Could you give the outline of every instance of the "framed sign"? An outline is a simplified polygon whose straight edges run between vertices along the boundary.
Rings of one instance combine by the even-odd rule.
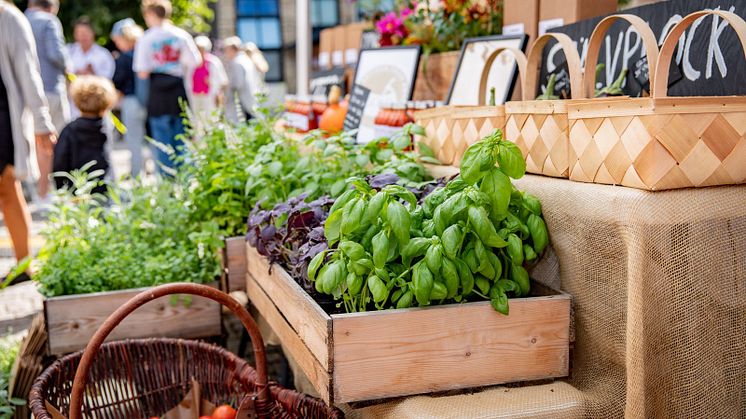
[[[331,70],[327,70],[314,72],[310,81],[310,86],[311,94],[328,96],[331,87],[335,85],[339,86],[342,90],[342,96],[346,95],[346,86],[345,69],[333,69]]]
[[[508,47],[525,50],[527,39],[526,35],[493,36],[474,38],[468,38],[464,41],[458,66],[446,101],[447,105],[478,105],[479,91],[482,70],[487,59],[495,49]],[[487,86],[488,91],[485,97],[489,97],[489,89],[494,87],[496,92],[496,104],[502,104],[510,98],[517,76],[517,68],[513,54],[505,53],[498,56],[490,69]]]
[[[420,46],[403,46],[361,50],[359,56],[356,68],[347,115],[344,126],[346,131],[358,129],[357,138],[357,143],[366,143],[375,139],[374,120],[383,102],[404,102],[410,99],[412,95],[419,62],[420,52]]]

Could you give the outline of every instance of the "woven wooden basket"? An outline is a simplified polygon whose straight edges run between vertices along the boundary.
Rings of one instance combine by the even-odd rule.
[[[505,132],[507,139],[515,143],[521,150],[526,160],[526,172],[555,177],[568,177],[569,169],[568,159],[569,127],[567,112],[567,100],[530,100],[536,91],[543,50],[547,43],[552,39],[557,40],[564,52],[569,72],[571,94],[575,95],[581,88],[580,58],[572,40],[566,34],[556,33],[548,33],[538,38],[529,52],[527,72],[523,91],[523,101],[508,102],[505,106],[507,120]]]
[[[85,350],[67,356],[55,362],[38,377],[31,390],[29,404],[36,419],[50,419],[65,415],[71,419],[90,418],[135,418],[160,417],[180,403],[189,391],[193,378],[200,384],[203,398],[215,404],[230,403],[238,407],[238,418],[244,413],[266,418],[342,418],[342,411],[325,405],[322,401],[268,382],[263,340],[256,324],[243,306],[228,295],[213,288],[198,284],[174,283],[156,287],[137,295],[114,312],[94,335]],[[256,360],[256,370],[242,359],[220,347],[202,342],[165,338],[117,341],[101,345],[111,331],[128,315],[143,304],[168,294],[192,294],[212,299],[226,306],[236,314],[247,329],[251,338]]]
[[[486,106],[486,96],[487,86],[490,70],[497,57],[504,52],[508,51],[514,56],[519,70],[519,78],[522,85],[526,66],[526,59],[521,50],[514,48],[498,48],[490,54],[485,62],[480,79],[480,87],[478,99],[479,106],[447,106],[415,112],[415,122],[425,128],[426,137],[420,140],[434,150],[438,159],[442,164],[458,166],[465,151],[472,144],[497,129],[504,130],[506,121],[504,105]]]
[[[709,14],[718,15],[733,27],[746,51],[746,22],[734,13],[720,10],[710,10],[691,13],[671,29],[658,54],[653,33],[641,19],[627,15],[610,16],[599,23],[590,40],[585,73],[585,95],[592,95],[595,82],[595,64],[604,34],[615,20],[623,19],[632,23],[646,44],[650,74],[651,97],[574,101],[569,105],[571,157],[570,180],[621,185],[648,190],[658,190],[746,183],[746,97],[667,97],[667,82],[671,59],[681,35],[696,20]]]

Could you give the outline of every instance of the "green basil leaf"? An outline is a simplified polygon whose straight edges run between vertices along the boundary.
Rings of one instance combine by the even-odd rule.
[[[527,209],[537,216],[541,216],[542,212],[542,208],[540,200],[536,197],[528,193],[524,193],[523,199],[524,205]]]
[[[363,278],[360,276],[353,273],[348,273],[346,280],[348,291],[351,296],[355,296],[359,295],[362,289],[363,283]]]
[[[409,242],[410,236],[409,231],[411,222],[409,213],[403,205],[397,201],[391,201],[387,208],[387,217],[392,230],[398,242],[401,246],[405,246]]]
[[[382,230],[374,236],[372,240],[373,260],[374,266],[378,268],[384,268],[388,257],[389,249],[389,242],[388,237],[385,231],[386,230]]]
[[[363,218],[364,217],[367,205],[363,199],[356,197],[346,204],[343,210],[343,216],[340,230],[343,235],[347,235],[352,233],[360,227],[362,226]]]
[[[520,295],[521,291],[520,287],[515,281],[507,279],[501,279],[497,281],[497,285],[505,292],[512,292],[516,293]]]
[[[366,254],[365,250],[361,244],[347,240],[342,240],[339,245],[339,249],[350,259],[353,260],[357,260],[363,258]]]
[[[308,278],[312,281],[314,281],[317,273],[323,262],[325,257],[326,251],[322,251],[315,256],[310,262],[307,270]]]
[[[512,190],[512,185],[509,177],[504,174],[500,169],[493,167],[482,180],[480,186],[480,190],[488,197],[490,204],[490,216],[493,222],[498,222],[504,218],[508,213],[508,208]]]
[[[434,281],[433,286],[430,297],[431,300],[437,300],[439,301],[445,299],[447,295],[447,288],[442,282]]]
[[[490,300],[492,307],[498,312],[505,315],[509,315],[509,307],[507,295],[505,293],[501,293],[498,298],[494,298]]]
[[[330,214],[334,212],[338,209],[343,208],[358,192],[353,189],[349,189],[343,193],[335,200],[329,212]]]
[[[388,296],[388,290],[386,286],[380,278],[375,275],[368,276],[367,284],[373,298],[374,302],[379,303],[383,302]]]
[[[528,218],[527,225],[533,244],[534,249],[537,254],[541,254],[547,245],[548,243],[548,233],[546,225],[542,218],[532,213]]]
[[[463,260],[467,265],[471,272],[475,273],[479,271],[480,263],[476,255],[476,251],[473,248],[466,251],[463,256]]]
[[[451,259],[456,259],[460,250],[463,240],[463,233],[459,225],[454,224],[448,227],[443,233],[441,237],[441,241],[443,245],[443,250],[446,256]]]
[[[400,297],[396,304],[396,308],[398,309],[407,308],[411,307],[413,301],[414,295],[411,290],[408,290]]]
[[[432,274],[425,264],[420,262],[413,267],[413,282],[415,298],[421,306],[429,305],[430,300],[430,295],[434,285],[434,282]]]
[[[324,225],[324,229],[325,237],[330,246],[338,240],[340,236],[340,232],[342,217],[343,210],[341,208],[333,212],[331,212]]]
[[[529,245],[524,243],[523,247],[523,251],[525,255],[525,260],[531,262],[537,259],[537,255],[533,248]]]
[[[447,291],[446,298],[451,298],[455,297],[458,291],[460,280],[456,264],[448,258],[443,258],[440,272],[445,284]]]
[[[474,285],[474,278],[467,263],[462,260],[457,259],[455,262],[457,269],[460,281],[461,289],[462,289],[461,293],[464,297],[470,295],[473,289]]]
[[[431,272],[435,273],[439,272],[441,266],[442,260],[442,245],[437,243],[430,246],[427,250],[424,261]]]
[[[511,279],[517,283],[520,288],[520,296],[528,296],[530,292],[530,286],[529,275],[527,271],[522,266],[512,265],[511,268]]]
[[[475,282],[481,294],[486,295],[489,293],[490,287],[490,281],[486,278],[480,275],[476,275]]]
[[[518,146],[512,142],[501,140],[498,145],[499,155],[498,153],[497,160],[498,164],[504,173],[514,179],[518,179],[524,176],[526,169],[526,164],[523,156]]]
[[[490,262],[490,264],[493,268],[494,272],[493,276],[488,276],[488,278],[495,280],[499,279],[502,274],[502,265],[499,258],[494,253],[490,251],[488,255]]]
[[[365,217],[369,223],[375,223],[379,216],[387,200],[388,196],[385,192],[377,192],[370,200],[367,208]]]
[[[401,253],[402,258],[405,265],[409,265],[410,261],[415,258],[424,255],[430,245],[430,240],[422,237],[415,237],[410,240],[408,244],[403,247]]]
[[[479,181],[483,174],[480,168],[481,158],[483,151],[484,142],[480,141],[473,144],[467,149],[462,158],[460,165],[460,175],[462,180],[466,183],[472,185]]]
[[[484,208],[476,206],[470,206],[468,210],[468,219],[471,226],[479,238],[485,245],[496,248],[501,248],[507,246],[507,244],[497,233]]]
[[[512,233],[508,235],[507,243],[508,241],[507,251],[512,263],[518,265],[522,265],[524,261],[523,244],[520,238],[516,235]]]

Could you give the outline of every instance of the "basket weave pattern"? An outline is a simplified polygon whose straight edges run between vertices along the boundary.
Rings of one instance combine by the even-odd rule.
[[[496,129],[503,129],[505,125],[505,116],[495,111],[491,112],[492,116],[481,116],[469,115],[470,112],[461,112],[456,109],[451,112],[431,112],[425,111],[416,113],[416,122],[424,128],[427,136],[421,140],[436,152],[436,156],[441,163],[447,165],[459,165],[462,157],[468,147],[475,142],[491,133]]]
[[[627,116],[604,118],[585,118],[572,121],[570,149],[571,159],[574,163],[570,175],[571,180],[621,185],[654,190],[746,183],[746,112],[682,114]]]
[[[556,177],[568,177],[569,170],[568,161],[568,118],[566,113],[554,114],[518,113],[509,111],[505,130],[506,138],[516,144],[526,158],[526,172]]]

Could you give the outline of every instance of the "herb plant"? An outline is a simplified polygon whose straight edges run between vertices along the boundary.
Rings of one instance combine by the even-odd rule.
[[[12,419],[17,405],[25,405],[25,400],[10,397],[8,393],[11,370],[17,357],[20,346],[20,341],[12,335],[0,337],[0,419]]]
[[[516,145],[503,139],[501,131],[497,131],[467,149],[462,161],[460,175],[434,191],[420,203],[412,192],[398,185],[390,185],[377,190],[362,178],[351,181],[354,188],[347,191],[334,202],[324,226],[329,248],[315,256],[308,266],[308,278],[315,282],[316,290],[340,300],[347,312],[364,311],[369,309],[402,308],[463,301],[468,298],[489,299],[495,310],[508,315],[508,296],[527,296],[530,291],[529,275],[524,265],[537,259],[549,241],[538,199],[515,189],[510,180],[522,177],[525,172],[525,161]]]

